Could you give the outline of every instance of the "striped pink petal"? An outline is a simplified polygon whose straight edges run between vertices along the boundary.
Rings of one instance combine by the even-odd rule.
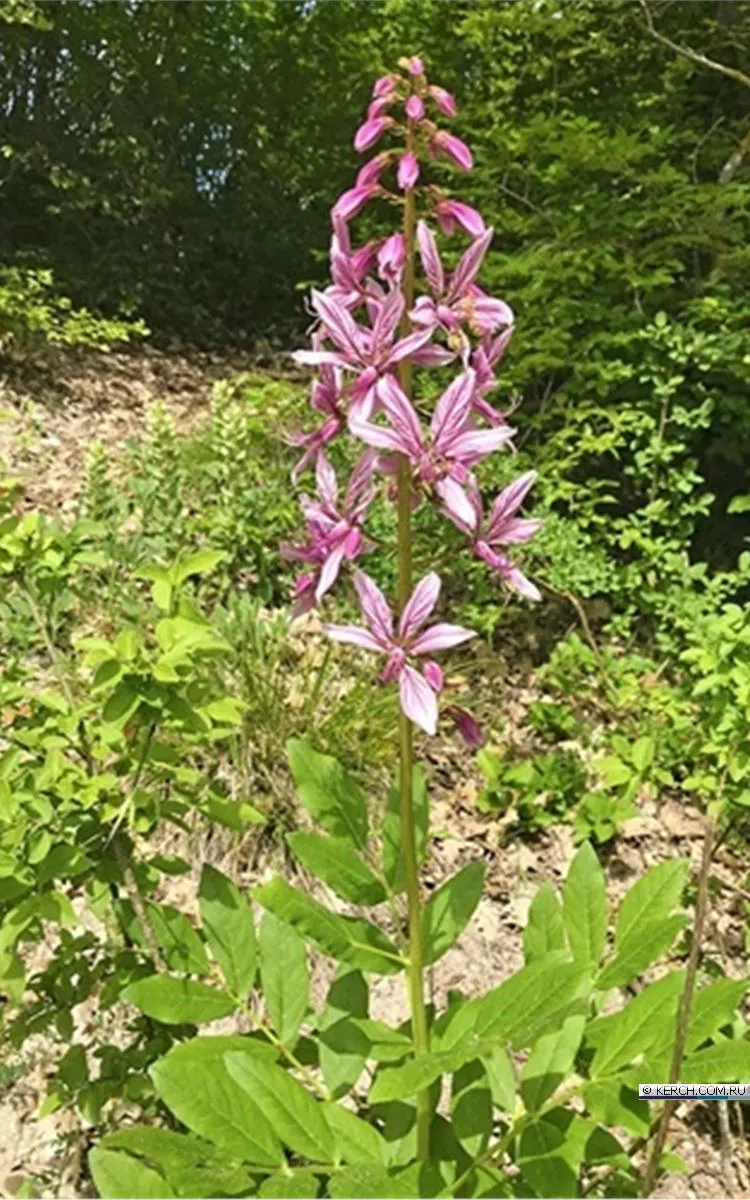
[[[419,419],[411,403],[393,377],[388,375],[383,380],[379,389],[379,396],[385,410],[407,453],[416,458],[422,451],[422,431]]]
[[[406,664],[399,674],[399,688],[401,709],[410,721],[431,736],[436,734],[438,714],[437,702],[434,692],[419,672]]]
[[[364,571],[357,571],[354,575],[354,583],[363,614],[371,631],[382,647],[389,647],[392,638],[393,617],[385,596],[372,579]]]
[[[476,381],[474,371],[470,369],[456,378],[443,393],[438,400],[431,421],[431,433],[434,447],[439,450],[443,444],[448,445],[459,433],[465,424],[470,412]]]
[[[459,168],[468,171],[473,168],[473,158],[470,148],[459,138],[441,129],[432,141],[435,148],[445,154]]]
[[[397,183],[400,189],[404,191],[414,187],[418,180],[420,171],[418,160],[414,152],[408,151],[400,159],[397,171]]]
[[[414,636],[417,631],[425,622],[436,605],[442,583],[436,572],[430,572],[416,585],[409,600],[405,606],[399,622],[399,637],[406,640]]]
[[[313,289],[311,293],[312,304],[324,324],[326,331],[342,350],[352,358],[359,359],[361,355],[361,331],[345,307],[334,299]]]
[[[435,490],[442,501],[448,516],[461,527],[474,528],[475,515],[473,507],[463,487],[451,478],[446,478],[435,483]]]
[[[433,653],[439,650],[452,648],[472,638],[477,636],[476,632],[457,625],[438,623],[425,631],[410,645],[410,652],[417,655]]]
[[[325,625],[325,633],[334,641],[341,643],[354,645],[364,649],[381,653],[383,652],[383,648],[373,634],[367,630],[355,625]]]
[[[495,231],[490,226],[479,238],[475,239],[462,256],[451,278],[448,296],[450,302],[462,296],[473,282],[479,272]]]
[[[424,220],[419,220],[417,227],[417,243],[424,272],[430,287],[437,296],[442,295],[445,284],[444,273],[440,256],[435,238],[430,228]]]

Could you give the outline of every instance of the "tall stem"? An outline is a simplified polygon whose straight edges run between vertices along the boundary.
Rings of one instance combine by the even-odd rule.
[[[429,1037],[424,997],[422,938],[422,918],[413,803],[413,753],[412,724],[403,712],[399,709],[399,736],[400,752],[399,775],[401,838],[406,880],[409,954],[408,985],[415,1056],[420,1057],[429,1052]],[[399,611],[403,610],[411,594],[412,583],[411,475],[408,456],[400,455],[398,462],[398,595]],[[407,315],[414,303],[415,204],[413,188],[405,193],[403,229],[406,253],[403,289],[405,301],[402,335],[406,336],[410,331]],[[430,1107],[429,1091],[425,1090],[417,1095],[417,1157],[421,1162],[429,1159]],[[399,365],[399,377],[401,388],[408,398],[412,398],[413,387],[411,358],[405,358]],[[413,149],[413,135],[410,127],[407,137],[407,152]]]

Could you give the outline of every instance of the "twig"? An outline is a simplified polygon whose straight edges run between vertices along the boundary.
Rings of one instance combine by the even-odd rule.
[[[647,28],[652,37],[678,55],[698,65],[722,74],[750,90],[750,77],[740,70],[714,60],[690,47],[676,43],[656,29],[651,11],[647,0],[638,0],[643,11]],[[730,182],[750,151],[750,129],[749,129],[723,166],[718,177],[718,184],[724,185]]]
[[[698,887],[692,943],[687,966],[685,982],[678,1013],[676,1030],[669,1076],[669,1083],[678,1082],[683,1059],[708,907],[708,882],[716,831],[714,822],[709,819],[706,826],[698,882]],[[642,1195],[648,1198],[654,1187],[670,1121],[678,1104],[677,1099],[666,1099],[661,1113],[649,1156]]]
[[[729,1109],[727,1100],[720,1100],[717,1105],[718,1111],[718,1120],[720,1135],[720,1146],[722,1178],[728,1197],[734,1196],[734,1178],[731,1165],[733,1152],[731,1132],[729,1122]]]
[[[141,927],[150,953],[156,965],[160,972],[167,972],[167,965],[159,947],[158,942],[135,878],[130,860],[123,847],[119,835],[114,838],[112,843],[116,859],[122,875],[126,893]]]

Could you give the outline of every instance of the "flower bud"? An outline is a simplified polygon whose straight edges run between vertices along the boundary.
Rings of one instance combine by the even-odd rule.
[[[356,216],[369,201],[379,190],[378,185],[372,184],[367,186],[355,187],[344,192],[338,199],[332,210],[332,218],[347,221]]]
[[[410,151],[403,155],[399,163],[397,175],[397,181],[400,189],[405,190],[414,187],[419,177],[419,164],[415,154]]]
[[[402,233],[397,233],[386,238],[378,252],[377,260],[379,274],[389,282],[395,283],[400,280],[404,266],[406,254],[405,241]]]
[[[390,74],[381,77],[375,81],[372,91],[372,98],[376,100],[388,97],[395,98],[395,92],[399,81],[397,76]]]
[[[442,199],[437,202],[436,211],[437,221],[442,232],[449,235],[453,232],[457,223],[467,234],[476,239],[485,233],[486,227],[483,218],[477,210],[462,202],[448,199]]]
[[[382,117],[376,117],[367,120],[360,126],[356,132],[354,139],[354,147],[358,152],[362,152],[368,149],[377,142],[390,123],[388,118]]]
[[[433,140],[433,146],[435,150],[444,154],[461,169],[468,171],[473,168],[473,158],[470,148],[459,138],[443,130],[439,130]]]
[[[449,117],[455,117],[458,111],[456,101],[452,94],[445,89],[435,85],[431,85],[428,89],[429,94],[443,113]]]
[[[420,121],[424,116],[425,112],[424,103],[419,95],[413,94],[408,99],[405,106],[405,111],[408,118],[414,121]]]

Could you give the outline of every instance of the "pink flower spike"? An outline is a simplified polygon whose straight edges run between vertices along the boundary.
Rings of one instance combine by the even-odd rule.
[[[359,152],[364,152],[377,142],[384,132],[390,123],[388,119],[382,116],[368,119],[357,130],[353,142],[355,150]]]
[[[382,99],[394,93],[399,81],[397,76],[390,74],[377,78],[373,86],[372,93],[373,100]]]
[[[474,238],[480,237],[485,231],[486,226],[481,215],[477,210],[462,202],[454,200],[442,200],[437,203],[436,213],[439,226],[442,232],[449,235],[454,231],[455,224],[459,225],[468,235]]]
[[[452,94],[445,89],[435,85],[431,85],[428,89],[429,94],[444,114],[449,117],[455,117],[458,111],[456,101]]]
[[[425,112],[424,103],[419,95],[413,94],[407,100],[405,106],[405,112],[408,118],[413,121],[420,121],[424,118]]]
[[[357,215],[374,196],[378,193],[379,189],[376,184],[369,184],[365,186],[357,186],[342,193],[336,202],[331,213],[333,219],[340,219],[347,221]]]
[[[399,162],[397,174],[397,182],[400,189],[404,191],[414,187],[419,177],[419,164],[416,156],[413,152],[409,151],[402,156]]]
[[[473,156],[468,146],[459,138],[441,129],[433,138],[433,147],[444,154],[459,168],[469,172],[473,167]]]

